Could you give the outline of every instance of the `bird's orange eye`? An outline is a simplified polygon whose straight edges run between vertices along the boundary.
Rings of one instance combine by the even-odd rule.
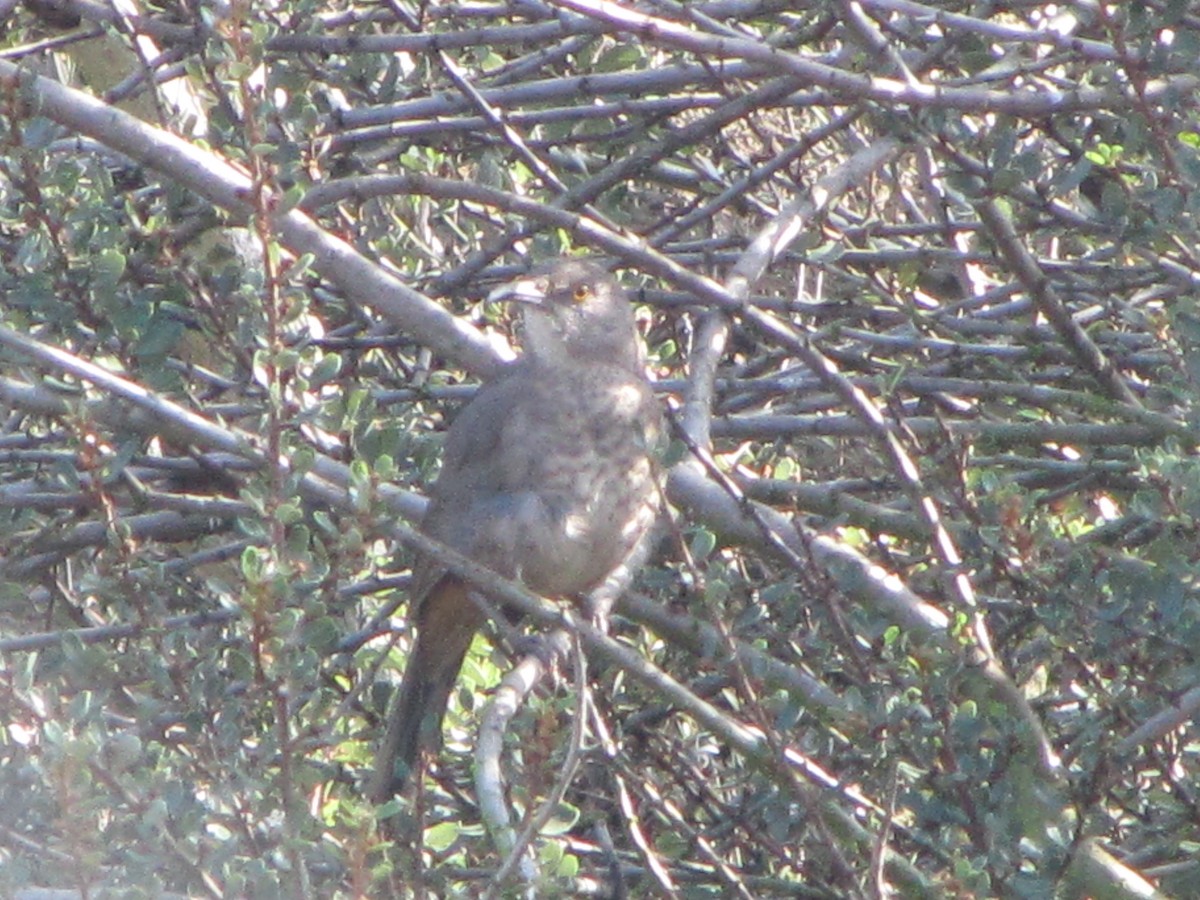
[[[590,296],[591,292],[590,288],[586,285],[581,284],[576,286],[573,291],[573,299],[577,302],[582,302]]]

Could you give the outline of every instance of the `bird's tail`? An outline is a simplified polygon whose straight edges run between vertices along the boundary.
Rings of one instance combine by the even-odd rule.
[[[440,747],[441,729],[449,698],[482,615],[462,583],[452,579],[445,579],[423,600],[418,617],[418,632],[401,683],[389,710],[386,731],[378,752],[375,769],[368,787],[368,795],[373,802],[382,803],[401,791],[417,763],[420,751]]]

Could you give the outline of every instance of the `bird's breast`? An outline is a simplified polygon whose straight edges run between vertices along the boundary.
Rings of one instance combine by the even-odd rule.
[[[624,558],[645,528],[643,509],[653,503],[652,466],[648,455],[646,428],[647,387],[622,372],[617,377],[603,369],[592,379],[572,378],[548,394],[525,421],[511,423],[516,433],[534,452],[524,457],[509,488],[523,496],[523,516],[510,518],[507,524],[516,528],[514,558],[522,560],[520,577],[532,588],[549,593],[577,593],[592,589]]]

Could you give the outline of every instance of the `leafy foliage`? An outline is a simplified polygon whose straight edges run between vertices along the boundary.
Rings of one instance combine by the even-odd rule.
[[[0,809],[0,891],[47,885],[93,895],[443,896],[492,892],[505,841],[481,827],[469,764],[482,708],[512,659],[482,640],[469,658],[448,722],[446,747],[417,794],[374,809],[360,789],[410,635],[398,617],[410,554],[393,520],[418,517],[447,420],[500,360],[507,321],[479,301],[529,260],[585,251],[610,257],[636,294],[654,375],[681,431],[662,466],[673,518],[662,547],[619,608],[611,634],[650,669],[589,646],[586,692],[568,671],[516,714],[505,744],[509,799],[521,815],[549,806],[522,877],[553,897],[599,888],[611,896],[1139,896],[1139,878],[1174,896],[1197,896],[1200,598],[1197,594],[1200,126],[1194,115],[1200,11],[1187,2],[1122,5],[712,2],[632,8],[570,0],[513,4],[234,3],[130,7],[31,3],[11,15],[0,66],[0,399],[6,413],[0,438]],[[569,735],[579,716],[590,734],[577,754]]]

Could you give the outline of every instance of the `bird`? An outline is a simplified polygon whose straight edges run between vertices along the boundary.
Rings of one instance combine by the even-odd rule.
[[[522,312],[521,357],[495,380],[484,385],[454,419],[446,434],[442,467],[430,491],[430,501],[420,528],[425,534],[543,596],[581,600],[631,560],[640,558],[657,513],[654,454],[663,430],[661,413],[645,375],[645,352],[629,298],[617,281],[595,261],[568,257],[491,292],[489,300],[516,302]],[[478,589],[423,555],[414,564],[408,610],[417,632],[390,710],[366,793],[379,804],[401,792],[422,751],[438,749],[447,704],[468,648],[487,617],[471,594]]]

